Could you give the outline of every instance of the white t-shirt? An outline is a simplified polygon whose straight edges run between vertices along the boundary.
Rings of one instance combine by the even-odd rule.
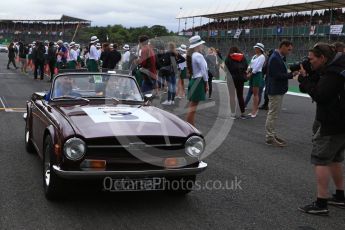
[[[187,62],[185,60],[185,62],[178,64],[180,70],[184,70],[187,66]],[[187,55],[186,54],[182,54],[182,55],[186,60]]]
[[[126,51],[123,56],[123,62],[129,62],[130,60],[130,51]]]
[[[208,70],[207,63],[203,55],[198,52],[194,52],[192,55],[192,62],[193,74],[193,78],[196,78],[203,77],[204,81],[208,81]]]
[[[68,61],[77,61],[77,57],[78,55],[76,50],[72,49],[69,51],[69,56]]]
[[[259,72],[262,72],[262,69],[264,65],[266,58],[263,54],[262,54],[258,56],[256,55],[255,54],[251,60],[250,66],[252,70],[252,73],[255,74]]]
[[[99,56],[98,51],[95,45],[91,45],[89,55],[89,59],[92,59],[97,61],[99,60]]]

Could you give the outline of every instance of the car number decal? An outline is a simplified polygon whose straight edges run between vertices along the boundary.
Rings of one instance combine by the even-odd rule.
[[[90,108],[83,108],[84,112],[96,123],[109,122],[120,122],[118,121],[139,122],[160,123],[158,120],[140,108],[122,107],[94,107]]]

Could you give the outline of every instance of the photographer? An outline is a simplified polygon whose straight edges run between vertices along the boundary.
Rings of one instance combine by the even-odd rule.
[[[317,200],[309,205],[299,208],[302,212],[319,215],[329,215],[328,204],[343,208],[345,208],[344,188],[343,167],[345,144],[345,54],[341,53],[336,53],[334,47],[324,43],[317,43],[309,52],[309,59],[311,67],[314,73],[308,73],[302,65],[299,77],[300,87],[301,91],[309,94],[317,104],[316,117],[313,130],[314,134],[313,139],[313,145],[311,157],[311,162],[315,167],[315,171],[317,182]],[[332,178],[336,188],[336,193],[329,199],[328,190],[328,186],[330,178]]]

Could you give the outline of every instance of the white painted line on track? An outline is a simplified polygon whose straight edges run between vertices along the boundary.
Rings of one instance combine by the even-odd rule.
[[[301,97],[308,98],[309,98],[311,97],[307,94],[292,92],[289,91],[285,94],[289,95]],[[227,82],[223,80],[214,80],[211,82],[218,84],[224,84]],[[244,88],[249,88],[249,86],[244,86]]]
[[[1,95],[0,97],[0,102],[4,110],[7,112],[7,110],[4,102],[3,101]]]

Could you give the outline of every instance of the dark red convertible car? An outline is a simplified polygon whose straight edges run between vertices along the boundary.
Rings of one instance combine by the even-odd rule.
[[[97,73],[67,73],[56,76],[53,81],[49,92],[35,93],[27,103],[27,113],[23,114],[26,122],[25,129],[25,143],[27,151],[31,153],[37,152],[43,162],[42,175],[45,194],[48,199],[53,199],[59,196],[66,187],[66,182],[75,179],[103,179],[104,190],[115,191],[167,190],[180,194],[185,194],[192,190],[191,184],[195,182],[196,175],[206,169],[207,165],[201,160],[205,147],[204,138],[196,128],[172,114],[150,105],[151,95],[142,95],[134,77],[119,74]],[[178,181],[179,186],[171,186],[171,181]]]

